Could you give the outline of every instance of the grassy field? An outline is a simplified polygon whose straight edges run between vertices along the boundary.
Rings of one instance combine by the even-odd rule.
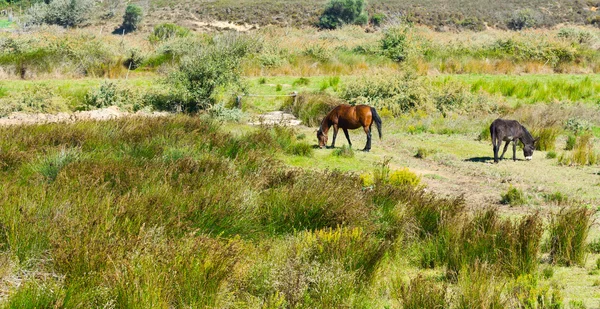
[[[306,26],[316,21],[324,1],[210,1],[140,1],[146,13],[145,28],[120,37],[107,32],[121,17],[97,17],[81,28],[33,27],[28,32],[0,32],[0,117],[99,109],[115,105],[138,116],[110,120],[10,126],[0,126],[0,308],[596,308],[600,306],[600,229],[597,222],[600,205],[600,33],[592,26],[561,25],[553,29],[502,30],[509,14],[519,9],[532,8],[541,27],[568,21],[582,24],[595,15],[595,2],[491,1],[371,1],[368,12],[407,13],[409,22],[391,19],[381,28],[348,25],[328,32],[309,27],[266,26],[243,33],[191,32],[171,25],[172,36],[158,37],[149,26],[171,21],[196,30],[208,27],[202,21]],[[361,130],[351,131],[352,149],[341,133],[334,149],[318,149],[315,134],[323,115],[340,103],[374,105],[383,119],[383,139],[374,139],[371,153],[360,152],[367,139]],[[540,139],[532,161],[525,161],[519,146],[515,163],[510,149],[502,162],[494,165],[488,125],[498,117],[518,120]],[[300,126],[250,125],[272,111],[286,111],[302,121]],[[184,113],[149,118],[156,110]],[[467,27],[472,24],[496,27],[479,32]]]

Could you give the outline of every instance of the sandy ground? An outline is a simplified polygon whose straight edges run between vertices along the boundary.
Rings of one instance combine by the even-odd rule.
[[[82,111],[71,113],[45,114],[41,113],[35,114],[20,113],[20,112],[11,113],[8,117],[0,118],[0,126],[12,125],[35,124],[46,123],[69,122],[88,120],[109,120],[118,118],[135,116],[150,117],[158,117],[170,115],[168,112],[147,112],[141,111],[133,113],[122,111],[116,106],[112,106],[107,108],[89,111]]]

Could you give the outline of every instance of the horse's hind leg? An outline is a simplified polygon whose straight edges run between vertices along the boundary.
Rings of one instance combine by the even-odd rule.
[[[363,151],[368,152],[370,151],[371,147],[371,132],[369,128],[365,126],[366,127],[363,127],[365,132],[367,136],[367,142]]]
[[[500,145],[498,144],[498,140],[495,134],[492,133],[492,141],[494,156],[494,163],[498,163],[498,154]]]
[[[513,142],[513,161],[516,161],[516,146],[517,142],[516,138]]]
[[[352,147],[352,144],[350,140],[348,129],[344,128],[343,129],[344,133],[349,144],[349,147]]]

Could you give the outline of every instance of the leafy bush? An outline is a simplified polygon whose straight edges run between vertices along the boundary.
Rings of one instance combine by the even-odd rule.
[[[72,27],[84,24],[88,19],[94,5],[94,0],[54,0],[48,3],[46,2],[39,2],[32,6],[28,12],[31,22],[35,24],[52,24],[67,27]]]
[[[536,25],[536,19],[532,10],[528,9],[520,10],[513,13],[511,17],[507,20],[507,27],[512,30],[520,30],[533,27]]]
[[[579,44],[589,44],[593,39],[593,34],[589,31],[576,28],[561,28],[557,35],[558,37]]]
[[[367,18],[364,8],[365,4],[364,0],[330,0],[321,16],[320,15],[318,26],[322,29],[335,29],[347,24],[366,24]]]
[[[372,15],[370,19],[370,24],[376,27],[380,27],[382,25],[386,18],[386,15],[383,13],[376,13]]]
[[[123,22],[120,29],[126,32],[132,32],[137,30],[141,22],[142,18],[142,10],[139,6],[132,4],[128,4],[125,11],[123,18]]]
[[[124,66],[129,69],[134,70],[141,66],[144,62],[145,61],[144,57],[139,49],[132,49],[127,52],[127,56],[124,62],[123,63]]]
[[[583,207],[572,207],[568,208],[564,208],[559,212],[552,216],[549,228],[550,236],[549,240],[550,258],[552,262],[567,266],[576,265],[583,265],[585,260],[585,256],[587,249],[585,242],[587,238],[591,225],[594,212]]]
[[[576,135],[579,135],[586,132],[590,131],[592,126],[588,121],[576,118],[569,118],[566,123],[565,126],[566,129]]]
[[[390,173],[387,183],[397,186],[401,186],[418,187],[421,181],[421,177],[412,172],[408,168],[404,168],[399,170],[395,170]]]
[[[86,109],[90,109],[103,108],[113,106],[123,106],[135,102],[132,94],[129,89],[120,87],[115,82],[104,82],[96,89],[90,90],[85,96],[83,104]]]
[[[511,205],[511,206],[522,205],[526,203],[526,199],[524,195],[522,190],[519,189],[512,186],[510,186],[507,192],[501,195],[501,203]]]
[[[169,23],[164,23],[154,26],[153,31],[149,38],[149,42],[156,43],[166,41],[172,38],[181,38],[186,37],[190,34],[190,30],[184,27],[179,26],[175,24]]]
[[[399,62],[405,61],[408,56],[408,41],[407,34],[409,27],[392,27],[385,30],[384,35],[380,42],[381,47],[383,54],[394,61]]]
[[[214,37],[211,43],[183,60],[178,70],[172,73],[169,78],[170,83],[177,89],[181,90],[186,102],[183,110],[189,112],[194,112],[205,109],[217,102],[217,95],[227,87],[228,92],[234,90],[243,90],[240,75],[240,64],[243,57],[254,51],[256,45],[254,41],[243,35],[235,34],[227,34]]]
[[[348,83],[344,86],[340,94],[341,98],[346,100],[353,104],[368,104],[373,105],[380,109],[388,109],[394,116],[398,116],[404,113],[421,109],[428,109],[431,105],[431,99],[427,90],[421,80],[409,74],[402,76],[386,77],[382,76],[364,77]]]
[[[415,156],[417,158],[424,159],[428,157],[433,151],[429,149],[425,148],[419,147]]]

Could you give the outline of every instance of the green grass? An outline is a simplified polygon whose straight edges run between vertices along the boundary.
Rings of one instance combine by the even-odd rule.
[[[12,28],[16,25],[15,24],[14,22],[11,22],[7,19],[0,19],[0,29]]]

